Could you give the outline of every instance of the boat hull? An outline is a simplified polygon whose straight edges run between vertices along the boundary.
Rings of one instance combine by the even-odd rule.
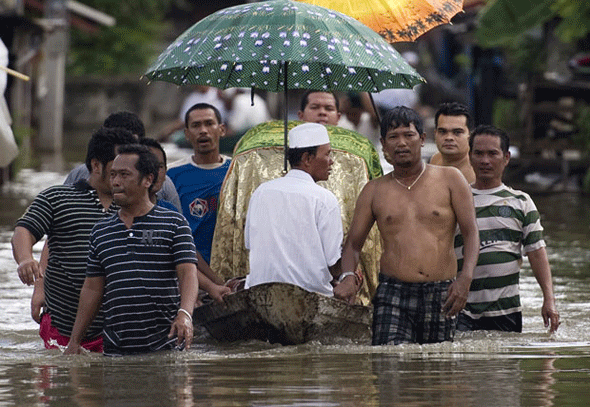
[[[346,340],[366,344],[370,343],[371,335],[372,308],[359,305],[351,305],[337,299],[310,292],[294,285],[282,283],[269,283],[252,287],[225,297],[225,304],[210,303],[195,309],[195,322],[204,326],[212,337],[219,341],[230,342],[255,339],[287,345],[301,344],[311,341],[319,341],[323,343],[334,343]]]

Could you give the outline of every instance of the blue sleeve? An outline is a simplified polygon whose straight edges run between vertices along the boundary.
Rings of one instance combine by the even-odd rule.
[[[157,198],[168,202],[175,206],[177,212],[180,212],[182,208],[178,194],[174,184],[168,175],[166,175],[166,178],[162,186],[162,188],[157,194]]]
[[[197,263],[196,251],[191,230],[185,218],[181,216],[178,222],[176,233],[174,237],[172,250],[175,265],[186,263]]]
[[[163,208],[168,209],[180,214],[180,212],[178,208],[177,208],[171,203],[165,200],[161,199],[160,198],[157,202],[157,205]]]

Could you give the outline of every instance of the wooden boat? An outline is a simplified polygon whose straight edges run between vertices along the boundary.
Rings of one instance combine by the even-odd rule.
[[[196,308],[194,314],[195,323],[203,325],[212,337],[220,341],[229,342],[254,339],[287,345],[299,344],[316,340],[322,343],[337,343],[343,340],[366,344],[370,343],[371,335],[372,308],[360,305],[351,305],[334,298],[307,291],[297,286],[284,283],[268,283],[242,290],[225,297],[225,305],[211,302]]]

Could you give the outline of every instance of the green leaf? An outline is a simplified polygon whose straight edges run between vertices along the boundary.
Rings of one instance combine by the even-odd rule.
[[[116,25],[112,27],[100,27],[99,32],[91,34],[84,32],[72,27],[70,42],[70,54],[68,60],[68,74],[75,76],[79,75],[96,74],[104,75],[133,74],[141,75],[150,61],[152,61],[156,52],[154,44],[170,29],[164,21],[165,14],[172,0],[127,0],[123,2],[116,0],[86,0],[84,4],[113,16],[116,20]]]

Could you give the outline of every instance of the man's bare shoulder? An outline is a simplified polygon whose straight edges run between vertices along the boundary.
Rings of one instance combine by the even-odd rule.
[[[454,167],[450,166],[441,166],[430,163],[429,166],[432,175],[438,177],[450,180],[455,180],[459,179],[460,180],[464,178],[460,170]]]
[[[366,183],[362,190],[362,193],[367,193],[371,192],[371,193],[382,183],[381,179],[385,176],[381,176],[381,177],[373,179]]]
[[[468,199],[472,196],[469,184],[461,171],[454,167],[440,166],[431,166],[431,171],[430,184],[433,189],[437,189],[438,191],[445,190],[453,197],[460,199]]]
[[[372,201],[380,195],[379,191],[383,191],[387,186],[387,180],[391,177],[391,173],[382,176],[371,180],[364,186],[359,196],[359,200],[363,200],[367,202]]]
[[[393,176],[392,172],[390,172],[379,177],[371,180],[365,185],[365,188],[367,188],[371,190],[375,190],[383,187],[387,185],[391,180]]]
[[[431,158],[429,163],[432,165],[442,165],[442,156],[440,152],[436,152]]]

